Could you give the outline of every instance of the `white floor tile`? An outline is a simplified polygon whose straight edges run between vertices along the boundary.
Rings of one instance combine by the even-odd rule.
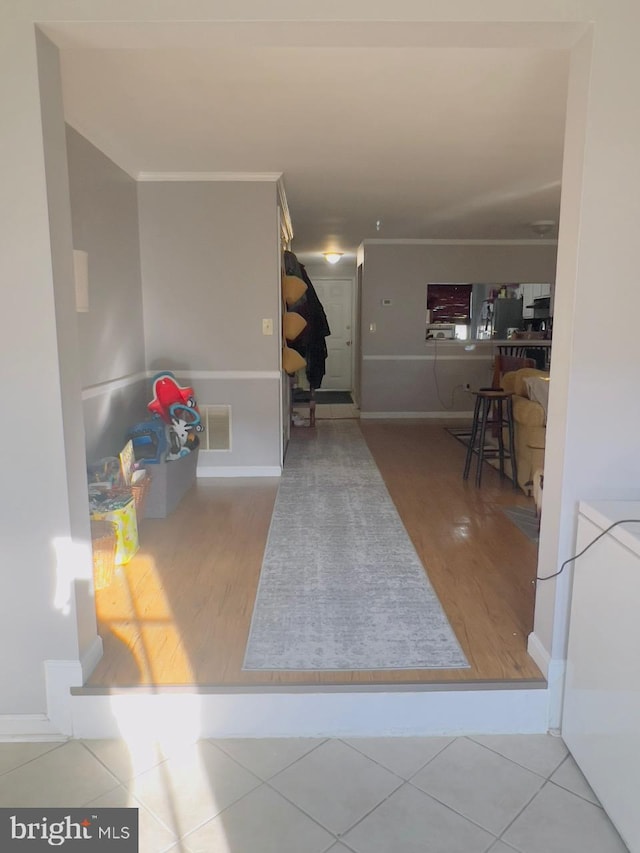
[[[135,743],[128,745],[124,740],[85,740],[84,744],[120,781],[126,782],[143,772],[156,766],[167,757],[166,753],[156,744],[149,743],[145,744]]]
[[[491,844],[493,836],[406,783],[400,790],[394,793],[346,835],[343,842],[358,853],[484,853]]]
[[[283,770],[321,744],[324,739],[300,738],[269,738],[267,739],[224,739],[211,741],[217,746],[248,770],[265,781]]]
[[[625,847],[566,748],[558,738],[510,735],[467,738],[369,738],[344,740],[286,739],[204,741],[166,756],[159,748],[115,741],[103,741],[0,744],[0,806],[99,806],[140,805],[141,853],[353,853],[578,853],[626,853]],[[500,841],[493,839],[512,818]]]
[[[70,741],[22,766],[7,773],[0,777],[0,806],[45,807],[79,807],[118,786],[118,780],[108,771],[78,741]]]
[[[626,848],[603,810],[579,797],[551,783],[547,783],[542,790],[504,834],[503,840],[523,853],[619,853],[627,853]]]
[[[138,808],[138,819],[139,853],[163,853],[171,849],[178,840],[175,834],[164,827],[125,787],[121,786],[116,789],[96,799],[87,805],[98,808],[110,808],[131,807]]]
[[[138,776],[127,785],[130,791],[165,825],[179,837],[192,831],[233,803],[260,784],[259,780],[235,762],[210,742],[202,741]]]
[[[333,842],[333,836],[319,826],[281,796],[266,785],[261,785],[184,840],[193,853],[273,853],[324,853]]]
[[[357,738],[346,740],[347,743],[365,755],[404,779],[408,779],[412,776],[454,740],[452,737],[390,737],[386,738]]]
[[[570,754],[551,777],[551,781],[599,806],[599,800],[589,785],[572,756]]]
[[[402,780],[347,745],[339,741],[328,741],[273,778],[270,784],[331,832],[341,834],[351,827],[399,786]]]
[[[526,768],[544,777],[548,778],[561,763],[569,752],[561,738],[543,734],[535,735],[500,735],[472,736],[473,740],[508,758]]]
[[[0,775],[18,767],[62,745],[60,741],[56,742],[38,742],[20,743],[16,742],[0,743]]]
[[[410,781],[419,788],[496,835],[502,832],[543,785],[542,778],[496,753],[470,740],[461,737],[445,749]]]

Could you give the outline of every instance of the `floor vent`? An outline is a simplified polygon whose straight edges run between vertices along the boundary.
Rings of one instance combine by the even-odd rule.
[[[200,448],[204,450],[227,451],[231,450],[231,407],[227,405],[199,405],[204,431],[200,436]]]

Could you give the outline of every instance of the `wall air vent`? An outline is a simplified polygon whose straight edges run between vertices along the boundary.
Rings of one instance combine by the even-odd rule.
[[[200,435],[200,450],[231,451],[231,407],[227,405],[199,405],[204,430]]]

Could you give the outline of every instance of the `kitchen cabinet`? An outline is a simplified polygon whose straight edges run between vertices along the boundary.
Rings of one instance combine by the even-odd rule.
[[[519,294],[522,298],[523,302],[523,312],[522,317],[525,319],[534,319],[533,300],[537,298],[548,297],[551,295],[551,284],[525,283],[519,285]]]

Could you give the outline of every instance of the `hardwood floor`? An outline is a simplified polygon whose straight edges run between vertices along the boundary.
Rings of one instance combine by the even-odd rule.
[[[501,506],[533,503],[487,466],[481,489],[461,479],[465,450],[441,425],[424,422],[364,422],[360,426],[404,523],[471,665],[469,669],[354,672],[245,672],[241,669],[266,538],[278,484],[277,479],[199,480],[169,519],[143,521],[140,529],[141,550],[127,566],[118,570],[111,586],[96,593],[96,608],[105,654],[87,684],[94,687],[197,684],[202,686],[421,683],[542,680],[541,674],[526,652],[527,635],[532,628],[536,547],[501,513]],[[305,438],[313,441],[313,430],[306,431]]]

